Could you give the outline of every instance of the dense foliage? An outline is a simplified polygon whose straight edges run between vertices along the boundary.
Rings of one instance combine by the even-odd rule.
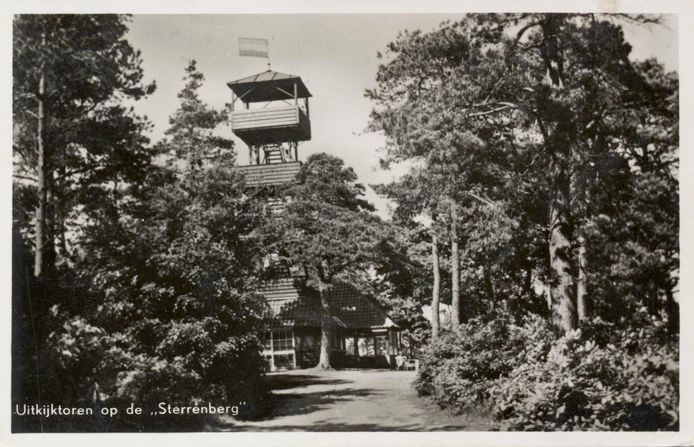
[[[668,333],[665,321],[642,310],[639,316],[642,324],[625,330],[598,319],[583,323],[579,329],[553,342],[549,326],[541,319],[528,320],[522,324],[516,324],[502,315],[493,320],[485,321],[474,319],[452,331],[445,331],[440,338],[426,347],[420,357],[422,365],[414,386],[420,395],[428,396],[440,406],[457,413],[480,414],[496,421],[496,428],[515,430],[677,430],[679,425],[679,378],[677,337]]]
[[[207,107],[197,96],[204,78],[192,61],[187,68],[178,111],[172,116],[166,138],[154,147],[146,147],[144,120],[123,107],[123,101],[152,91],[139,85],[142,75],[139,56],[122,36],[127,30],[127,18],[119,16],[26,16],[15,21],[17,73],[15,77],[16,111],[16,173],[41,172],[31,153],[31,140],[42,126],[31,122],[33,104],[21,89],[35,82],[40,71],[51,82],[49,92],[65,79],[61,95],[80,94],[79,100],[54,94],[41,106],[49,112],[44,130],[48,177],[45,228],[48,238],[44,268],[35,270],[32,221],[39,193],[30,181],[15,184],[14,235],[14,295],[13,395],[28,404],[56,404],[96,409],[92,418],[56,417],[16,417],[13,426],[18,431],[186,430],[200,428],[211,419],[197,415],[151,416],[161,402],[173,405],[239,405],[239,417],[255,417],[268,412],[269,394],[264,381],[261,340],[266,328],[267,307],[257,291],[258,261],[264,252],[250,235],[266,216],[256,200],[246,195],[243,176],[237,171],[231,141],[214,136],[215,128],[224,122],[225,114]],[[102,417],[97,410],[103,407],[118,407],[117,417]],[[127,415],[124,410],[131,405],[143,408],[143,415]],[[69,129],[68,114],[77,133],[55,131],[53,125]],[[44,62],[29,59],[27,50],[47,57]],[[84,64],[63,65],[75,56]],[[26,42],[30,37],[38,39],[32,47]]]
[[[621,24],[658,23],[658,17],[566,14],[472,14],[459,21],[444,23],[433,32],[405,31],[389,44],[376,78],[376,87],[366,92],[373,102],[372,129],[386,135],[383,167],[399,162],[409,169],[404,176],[376,190],[394,202],[393,222],[421,246],[410,250],[433,306],[451,302],[452,324],[422,350],[417,390],[453,411],[486,411],[512,429],[558,430],[581,429],[676,429],[678,414],[677,362],[679,249],[678,120],[678,75],[669,72],[656,60],[634,61]],[[538,327],[516,339],[515,322],[539,318],[551,323],[552,335]],[[526,355],[517,344],[536,348],[538,356]],[[600,332],[590,322],[596,318],[605,323]],[[611,342],[600,342],[608,331]],[[429,242],[428,254],[420,247]]]
[[[147,139],[144,134],[151,124],[135,113],[130,105],[154,92],[155,84],[144,84],[140,52],[132,47],[126,38],[129,18],[125,16],[68,14],[33,15],[18,15],[13,22],[13,145],[14,177],[25,188],[32,188],[31,198],[16,216],[21,219],[19,229],[27,242],[32,241],[35,260],[34,272],[43,281],[52,281],[67,272],[60,270],[69,254],[70,236],[81,223],[84,215],[98,212],[99,205],[107,200],[113,184],[139,181],[146,171],[150,155],[146,149]]]
[[[103,430],[180,429],[199,427],[203,420],[190,417],[165,418],[148,416],[161,402],[187,406],[202,402],[231,405],[246,402],[241,408],[241,416],[248,417],[267,412],[268,396],[263,380],[260,336],[264,331],[266,311],[264,300],[255,293],[253,247],[252,240],[242,237],[255,227],[253,204],[242,196],[243,179],[232,166],[221,166],[179,178],[174,173],[152,167],[146,183],[138,185],[138,192],[113,206],[111,217],[90,226],[81,239],[83,249],[74,258],[75,270],[86,286],[72,306],[53,305],[47,318],[51,328],[38,366],[42,378],[40,399],[46,402],[61,402],[65,405],[114,406],[124,409],[132,403],[145,409],[145,417],[120,416],[103,422],[106,426],[94,425],[94,420],[81,420],[82,425],[58,418],[48,421],[53,429]]]
[[[677,430],[679,426],[679,387],[678,338],[668,334],[664,321],[652,316],[642,315],[644,325],[639,328],[620,329],[598,320],[587,323],[578,330],[555,342],[545,361],[529,361],[518,366],[501,380],[488,389],[492,396],[493,414],[503,428],[519,430],[638,430],[642,431]]]
[[[92,280],[92,293],[98,295],[101,303],[92,318],[105,331],[100,338],[103,354],[91,379],[99,388],[100,398],[106,402],[133,402],[152,409],[161,401],[184,405],[202,401],[230,404],[245,400],[244,417],[265,411],[265,391],[262,376],[261,346],[259,336],[264,331],[265,303],[254,291],[254,247],[252,239],[244,238],[255,226],[253,203],[243,197],[243,179],[232,166],[218,166],[202,172],[194,172],[179,178],[165,171],[152,173],[152,184],[139,185],[143,195],[120,210],[118,219],[106,221],[92,228],[88,236],[93,248],[80,259],[83,274]],[[69,329],[65,334],[55,334],[63,340],[73,335]],[[72,354],[69,349],[55,347],[58,352]],[[167,420],[160,417],[157,422],[167,425]]]
[[[490,394],[490,389],[497,379],[505,377],[518,366],[530,362],[544,360],[550,347],[551,332],[545,321],[539,318],[528,319],[524,324],[516,324],[510,316],[502,314],[491,320],[476,318],[460,325],[457,329],[444,331],[438,339],[424,348],[420,356],[421,367],[414,385],[420,395],[430,396],[436,403],[457,413],[464,412],[484,412],[484,408],[497,397]]]
[[[379,191],[396,202],[396,217],[429,230],[443,269],[459,280],[465,293],[454,312],[464,320],[499,305],[502,300],[522,313],[548,311],[558,334],[574,329],[578,321],[596,313],[607,320],[629,315],[643,304],[656,313],[661,307],[676,312],[672,297],[677,284],[678,256],[678,154],[678,74],[666,72],[656,60],[633,62],[621,28],[611,16],[551,14],[482,14],[468,16],[460,22],[446,23],[430,33],[404,31],[389,45],[376,79],[377,85],[366,93],[373,101],[372,128],[387,136],[382,164],[405,163],[409,173]],[[451,303],[457,298],[451,283]],[[461,250],[453,256],[456,240]],[[450,240],[450,253],[443,245]],[[649,18],[633,17],[636,22]]]

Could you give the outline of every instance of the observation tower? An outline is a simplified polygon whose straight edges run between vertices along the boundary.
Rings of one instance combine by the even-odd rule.
[[[261,165],[298,162],[298,143],[311,139],[309,104],[310,93],[300,77],[268,70],[260,73],[227,83],[232,92],[231,117],[232,131],[249,147],[249,165]]]

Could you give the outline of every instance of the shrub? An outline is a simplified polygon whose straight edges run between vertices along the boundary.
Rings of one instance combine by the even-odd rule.
[[[271,396],[265,380],[259,341],[254,335],[215,334],[204,322],[148,322],[145,326],[152,326],[152,337],[159,341],[156,353],[149,353],[147,347],[124,332],[108,333],[82,317],[69,317],[55,306],[51,309],[54,318],[67,320],[50,335],[42,367],[54,377],[50,395],[44,394],[45,402],[58,402],[62,404],[93,407],[95,416],[78,420],[68,417],[53,417],[43,423],[45,428],[58,431],[195,431],[215,422],[215,417],[206,414],[166,416],[153,414],[161,402],[175,406],[193,406],[210,404],[214,406],[239,405],[238,419],[256,418],[267,414],[270,410]],[[99,416],[99,409],[105,406],[119,408],[118,415],[106,418]],[[127,415],[124,410],[131,404],[144,410],[139,416]]]
[[[489,390],[493,403],[492,414],[500,423],[500,428],[522,430],[677,430],[679,425],[678,408],[679,382],[677,338],[668,335],[663,322],[655,317],[640,329],[619,329],[599,321],[594,321],[558,340],[553,346],[546,360],[531,361],[518,365],[510,374],[497,380]]]
[[[420,358],[420,371],[414,385],[420,395],[428,396],[440,406],[456,413],[488,413],[496,420],[500,429],[523,430],[677,430],[679,426],[678,404],[679,400],[678,337],[668,334],[665,319],[640,313],[633,321],[638,321],[638,328],[616,326],[597,319],[581,325],[579,329],[555,341],[546,323],[538,317],[528,318],[520,325],[504,314],[491,321],[473,319],[455,331],[444,331],[437,340],[423,349]]]
[[[539,317],[528,317],[522,325],[515,324],[510,317],[505,315],[492,320],[473,319],[453,331],[443,331],[437,340],[423,349],[420,356],[420,370],[414,385],[420,395],[428,396],[441,407],[450,409],[457,413],[483,410],[489,399],[489,389],[493,381],[508,374],[518,365],[533,359],[543,359],[548,352],[551,335],[548,327]]]
[[[74,309],[56,319],[72,322],[58,328],[52,338],[58,374],[78,370],[81,374],[74,393],[76,397],[93,405],[126,406],[132,403],[145,411],[141,417],[122,416],[107,427],[88,428],[98,430],[167,430],[198,429],[212,418],[195,417],[148,417],[160,402],[181,406],[210,403],[214,405],[239,405],[238,418],[258,417],[267,413],[270,394],[264,382],[261,335],[265,330],[268,309],[262,296],[255,292],[258,278],[255,254],[260,250],[257,239],[244,237],[258,224],[257,203],[243,197],[243,178],[231,165],[222,164],[203,170],[190,170],[180,176],[167,170],[153,170],[125,207],[111,210],[120,218],[98,220],[83,236],[83,244],[94,249],[81,251],[74,257],[82,281],[87,284],[86,297],[99,305],[92,309]]]

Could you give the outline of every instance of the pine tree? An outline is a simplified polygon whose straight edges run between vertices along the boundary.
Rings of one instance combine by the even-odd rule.
[[[35,185],[36,203],[34,213],[34,276],[41,278],[53,271],[56,260],[56,241],[63,257],[67,255],[66,234],[78,219],[74,212],[79,205],[93,205],[117,189],[120,183],[134,181],[142,176],[149,155],[143,147],[147,140],[142,134],[148,124],[124,105],[126,101],[139,99],[154,91],[154,84],[143,85],[140,53],[132,48],[124,36],[127,31],[127,17],[114,15],[19,15],[13,22],[13,99],[15,179]],[[28,235],[33,232],[27,228],[21,231]]]
[[[84,229],[77,241],[81,249],[75,259],[76,267],[90,287],[90,298],[99,303],[97,308],[73,318],[63,315],[69,323],[55,332],[57,358],[83,358],[79,346],[61,346],[60,340],[78,337],[82,326],[89,324],[97,334],[83,342],[91,347],[91,368],[76,370],[66,367],[66,375],[79,377],[83,383],[76,386],[82,399],[88,399],[89,386],[98,387],[100,403],[128,401],[153,409],[165,394],[168,402],[190,405],[201,399],[222,404],[247,400],[244,416],[258,415],[266,410],[267,390],[262,380],[261,336],[264,332],[268,310],[262,297],[256,293],[258,281],[257,264],[264,250],[250,234],[261,224],[260,204],[246,196],[244,177],[233,164],[235,153],[230,142],[221,148],[211,133],[221,116],[196,98],[203,77],[191,62],[187,71],[189,81],[179,95],[182,104],[171,119],[170,139],[158,145],[158,149],[171,154],[167,164],[151,162],[142,181],[122,186],[122,200],[103,205],[109,210]],[[141,417],[127,422],[150,429],[175,423],[156,418]],[[175,422],[199,429],[200,419],[184,418]]]
[[[215,135],[215,129],[227,119],[225,112],[214,110],[200,100],[198,92],[204,81],[204,75],[198,71],[196,60],[191,60],[185,69],[184,87],[177,95],[180,101],[179,109],[169,119],[170,128],[166,132],[167,139],[160,143],[159,150],[163,153],[173,157],[168,160],[180,161],[184,162],[183,170],[198,170],[217,164],[229,164],[234,162],[232,147],[234,143],[229,139]]]
[[[587,176],[596,164],[608,165],[618,158],[629,166],[629,146],[637,146],[636,152],[648,153],[673,143],[661,143],[655,135],[640,134],[640,140],[633,139],[635,116],[654,115],[660,123],[673,121],[673,110],[662,106],[671,102],[672,88],[655,82],[629,59],[630,48],[616,20],[623,18],[597,15],[531,14],[480,15],[470,15],[460,22],[444,24],[433,33],[404,32],[388,48],[388,61],[379,68],[377,88],[366,93],[374,100],[373,128],[383,130],[388,138],[387,161],[415,161],[430,175],[421,177],[428,181],[439,174],[446,189],[437,191],[441,198],[452,198],[461,206],[469,206],[469,198],[479,198],[503,211],[504,218],[535,233],[535,222],[544,219],[546,257],[533,255],[538,262],[531,270],[548,285],[552,320],[559,335],[576,327],[578,320],[577,288],[580,292],[582,312],[586,310],[586,282],[591,276],[577,273],[592,269],[584,263],[591,258],[591,241],[585,241],[586,209],[579,200],[593,201],[596,193],[586,196],[587,191],[605,189],[605,179]],[[536,214],[536,200],[544,201],[543,217]],[[635,22],[654,21],[649,17],[632,17]],[[527,243],[523,251],[529,254],[537,250]],[[526,195],[526,211],[518,193]],[[512,241],[523,239],[514,231]],[[515,276],[518,264],[507,273]]]
[[[356,182],[357,178],[352,168],[345,168],[341,159],[322,153],[310,156],[297,176],[301,183],[287,191],[290,198],[279,219],[273,219],[265,228],[265,238],[274,251],[301,268],[307,274],[307,285],[317,290],[320,295],[322,312],[321,331],[321,346],[319,364],[321,368],[330,368],[331,312],[328,294],[339,280],[353,285],[363,283],[368,270],[378,258],[378,245],[386,243],[391,236],[385,223],[371,213],[374,207],[362,198],[364,186]]]

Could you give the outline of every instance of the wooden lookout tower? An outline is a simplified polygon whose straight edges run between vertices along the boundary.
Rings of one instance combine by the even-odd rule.
[[[231,111],[232,132],[249,146],[249,164],[256,165],[298,162],[298,142],[311,140],[311,132],[309,110],[309,99],[311,95],[300,77],[269,70],[264,72],[226,83],[232,91]]]
[[[298,143],[311,139],[309,108],[310,93],[299,76],[267,71],[227,83],[232,92],[231,113],[231,131],[249,147],[249,165],[237,167],[245,177],[247,189],[268,188],[267,205],[273,213],[280,215],[285,210],[286,187],[299,182],[297,175],[302,167],[298,157]],[[306,286],[306,279],[299,268],[293,268],[290,261],[277,262],[269,255],[266,266],[272,277],[261,285],[259,292],[263,294],[272,312],[273,321],[266,337],[262,353],[270,370],[313,367],[319,362],[322,321],[326,318],[319,295]],[[400,336],[399,329],[377,302],[346,284],[338,284],[328,297],[332,311],[328,317],[333,329],[331,360],[335,366],[352,367],[393,367],[396,355],[400,353]]]

